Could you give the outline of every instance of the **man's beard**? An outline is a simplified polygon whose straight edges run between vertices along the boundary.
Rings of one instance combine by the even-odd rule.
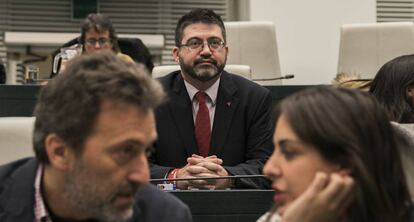
[[[215,59],[209,58],[201,58],[194,61],[192,65],[185,64],[182,58],[179,58],[180,67],[183,72],[183,73],[187,74],[194,79],[198,80],[202,82],[206,82],[215,78],[223,72],[226,62],[227,57],[223,64],[218,64],[218,63]],[[211,64],[207,65],[198,65],[203,62],[208,62]],[[204,66],[205,67],[200,67],[200,66]]]
[[[67,206],[73,209],[81,215],[87,215],[91,219],[96,219],[103,222],[124,222],[131,218],[133,213],[133,205],[123,206],[121,209],[113,204],[117,197],[133,194],[134,197],[138,186],[135,184],[129,183],[121,185],[113,192],[109,195],[105,189],[106,181],[102,181],[102,179],[98,179],[98,176],[88,170],[78,161],[73,171],[66,176],[66,186],[62,194]]]

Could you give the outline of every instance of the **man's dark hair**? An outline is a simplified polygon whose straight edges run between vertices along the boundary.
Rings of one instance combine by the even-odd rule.
[[[36,119],[35,124],[33,138],[34,151],[39,161],[45,163],[49,163],[45,147],[45,140],[48,134],[55,134],[59,137],[78,154],[82,153],[83,146],[86,139],[90,134],[100,113],[100,107],[103,101],[110,101],[115,103],[133,105],[144,111],[151,111],[159,105],[163,101],[165,96],[160,84],[150,77],[143,65],[137,64],[130,64],[120,60],[113,52],[102,52],[89,55],[83,55],[71,60],[65,70],[41,90],[35,110]]]
[[[177,47],[181,45],[181,43],[183,36],[183,32],[186,27],[192,24],[198,23],[211,24],[218,25],[221,29],[224,42],[226,42],[226,34],[225,27],[223,21],[220,16],[210,9],[194,9],[180,18],[177,24],[175,31],[175,44]]]
[[[85,43],[85,36],[87,31],[93,30],[99,33],[102,33],[108,31],[109,33],[110,40],[112,45],[112,50],[115,52],[119,52],[118,39],[115,30],[111,21],[108,16],[106,16],[102,14],[97,14],[91,13],[86,17],[81,26],[81,35],[79,41],[80,43],[84,45]]]

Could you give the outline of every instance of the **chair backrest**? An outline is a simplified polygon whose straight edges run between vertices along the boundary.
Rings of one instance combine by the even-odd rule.
[[[25,157],[29,156],[33,156],[32,141],[32,135],[34,124],[35,117],[0,117],[0,164],[2,164]]]
[[[246,65],[226,65],[224,69],[225,70],[230,73],[236,74],[242,76],[247,79],[251,79],[251,70],[250,66]],[[158,78],[166,75],[170,73],[175,71],[180,70],[180,69],[179,65],[164,65],[160,66],[156,66],[153,68],[152,75],[153,78]]]
[[[337,72],[351,74],[359,75],[363,78],[373,78],[381,66],[390,60],[398,56],[408,54],[414,53],[414,23],[410,22],[391,22],[387,23],[350,24],[346,25],[343,25],[341,29],[338,68]]]
[[[151,72],[154,66],[151,55],[149,50],[140,39],[136,38],[118,38],[118,44],[120,49],[122,53],[129,55],[135,62],[142,63],[146,66],[149,71],[150,72]]]
[[[404,149],[400,151],[401,159],[407,182],[408,188],[409,188],[412,200],[414,200],[414,124],[402,124],[394,122],[391,122],[391,124],[396,133],[401,136],[407,140],[409,146]]]
[[[273,22],[241,21],[243,22],[227,22],[225,23],[227,38],[227,44],[229,48],[229,52],[227,60],[227,64],[236,64],[247,65],[251,67],[252,71],[251,79],[268,79],[280,77],[281,75],[276,36],[275,26]],[[257,81],[257,83],[264,85],[280,85],[282,80],[273,80],[271,81]]]

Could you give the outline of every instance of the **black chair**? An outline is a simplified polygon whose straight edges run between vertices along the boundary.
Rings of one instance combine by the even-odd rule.
[[[142,63],[146,66],[150,73],[152,72],[154,66],[151,55],[148,49],[140,39],[136,38],[118,38],[118,44],[120,49],[122,53],[129,55],[134,61],[138,63]]]
[[[131,57],[135,62],[144,64],[150,73],[151,73],[154,66],[151,55],[148,49],[140,39],[136,38],[118,38],[118,45],[122,53],[127,55]],[[52,58],[53,58],[59,53],[61,48],[68,47],[79,43],[79,38],[74,38],[64,44],[52,53]],[[52,78],[57,74],[52,72],[50,77]],[[60,60],[58,66],[59,68],[60,66]],[[52,68],[53,66],[53,60],[52,62]]]

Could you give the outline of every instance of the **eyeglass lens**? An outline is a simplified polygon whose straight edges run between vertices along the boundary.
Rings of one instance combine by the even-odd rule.
[[[99,45],[102,45],[100,46],[108,44],[110,41],[109,39],[105,38],[101,38],[99,39],[87,39],[86,42],[87,44],[92,45],[96,45],[96,43],[99,43]]]
[[[211,39],[207,39],[207,45],[209,46],[210,50],[217,50],[221,49],[224,45],[224,43],[221,39],[217,38],[209,38]],[[200,49],[205,46],[203,40],[195,38],[194,39],[190,39],[184,46],[186,46],[192,49]]]

